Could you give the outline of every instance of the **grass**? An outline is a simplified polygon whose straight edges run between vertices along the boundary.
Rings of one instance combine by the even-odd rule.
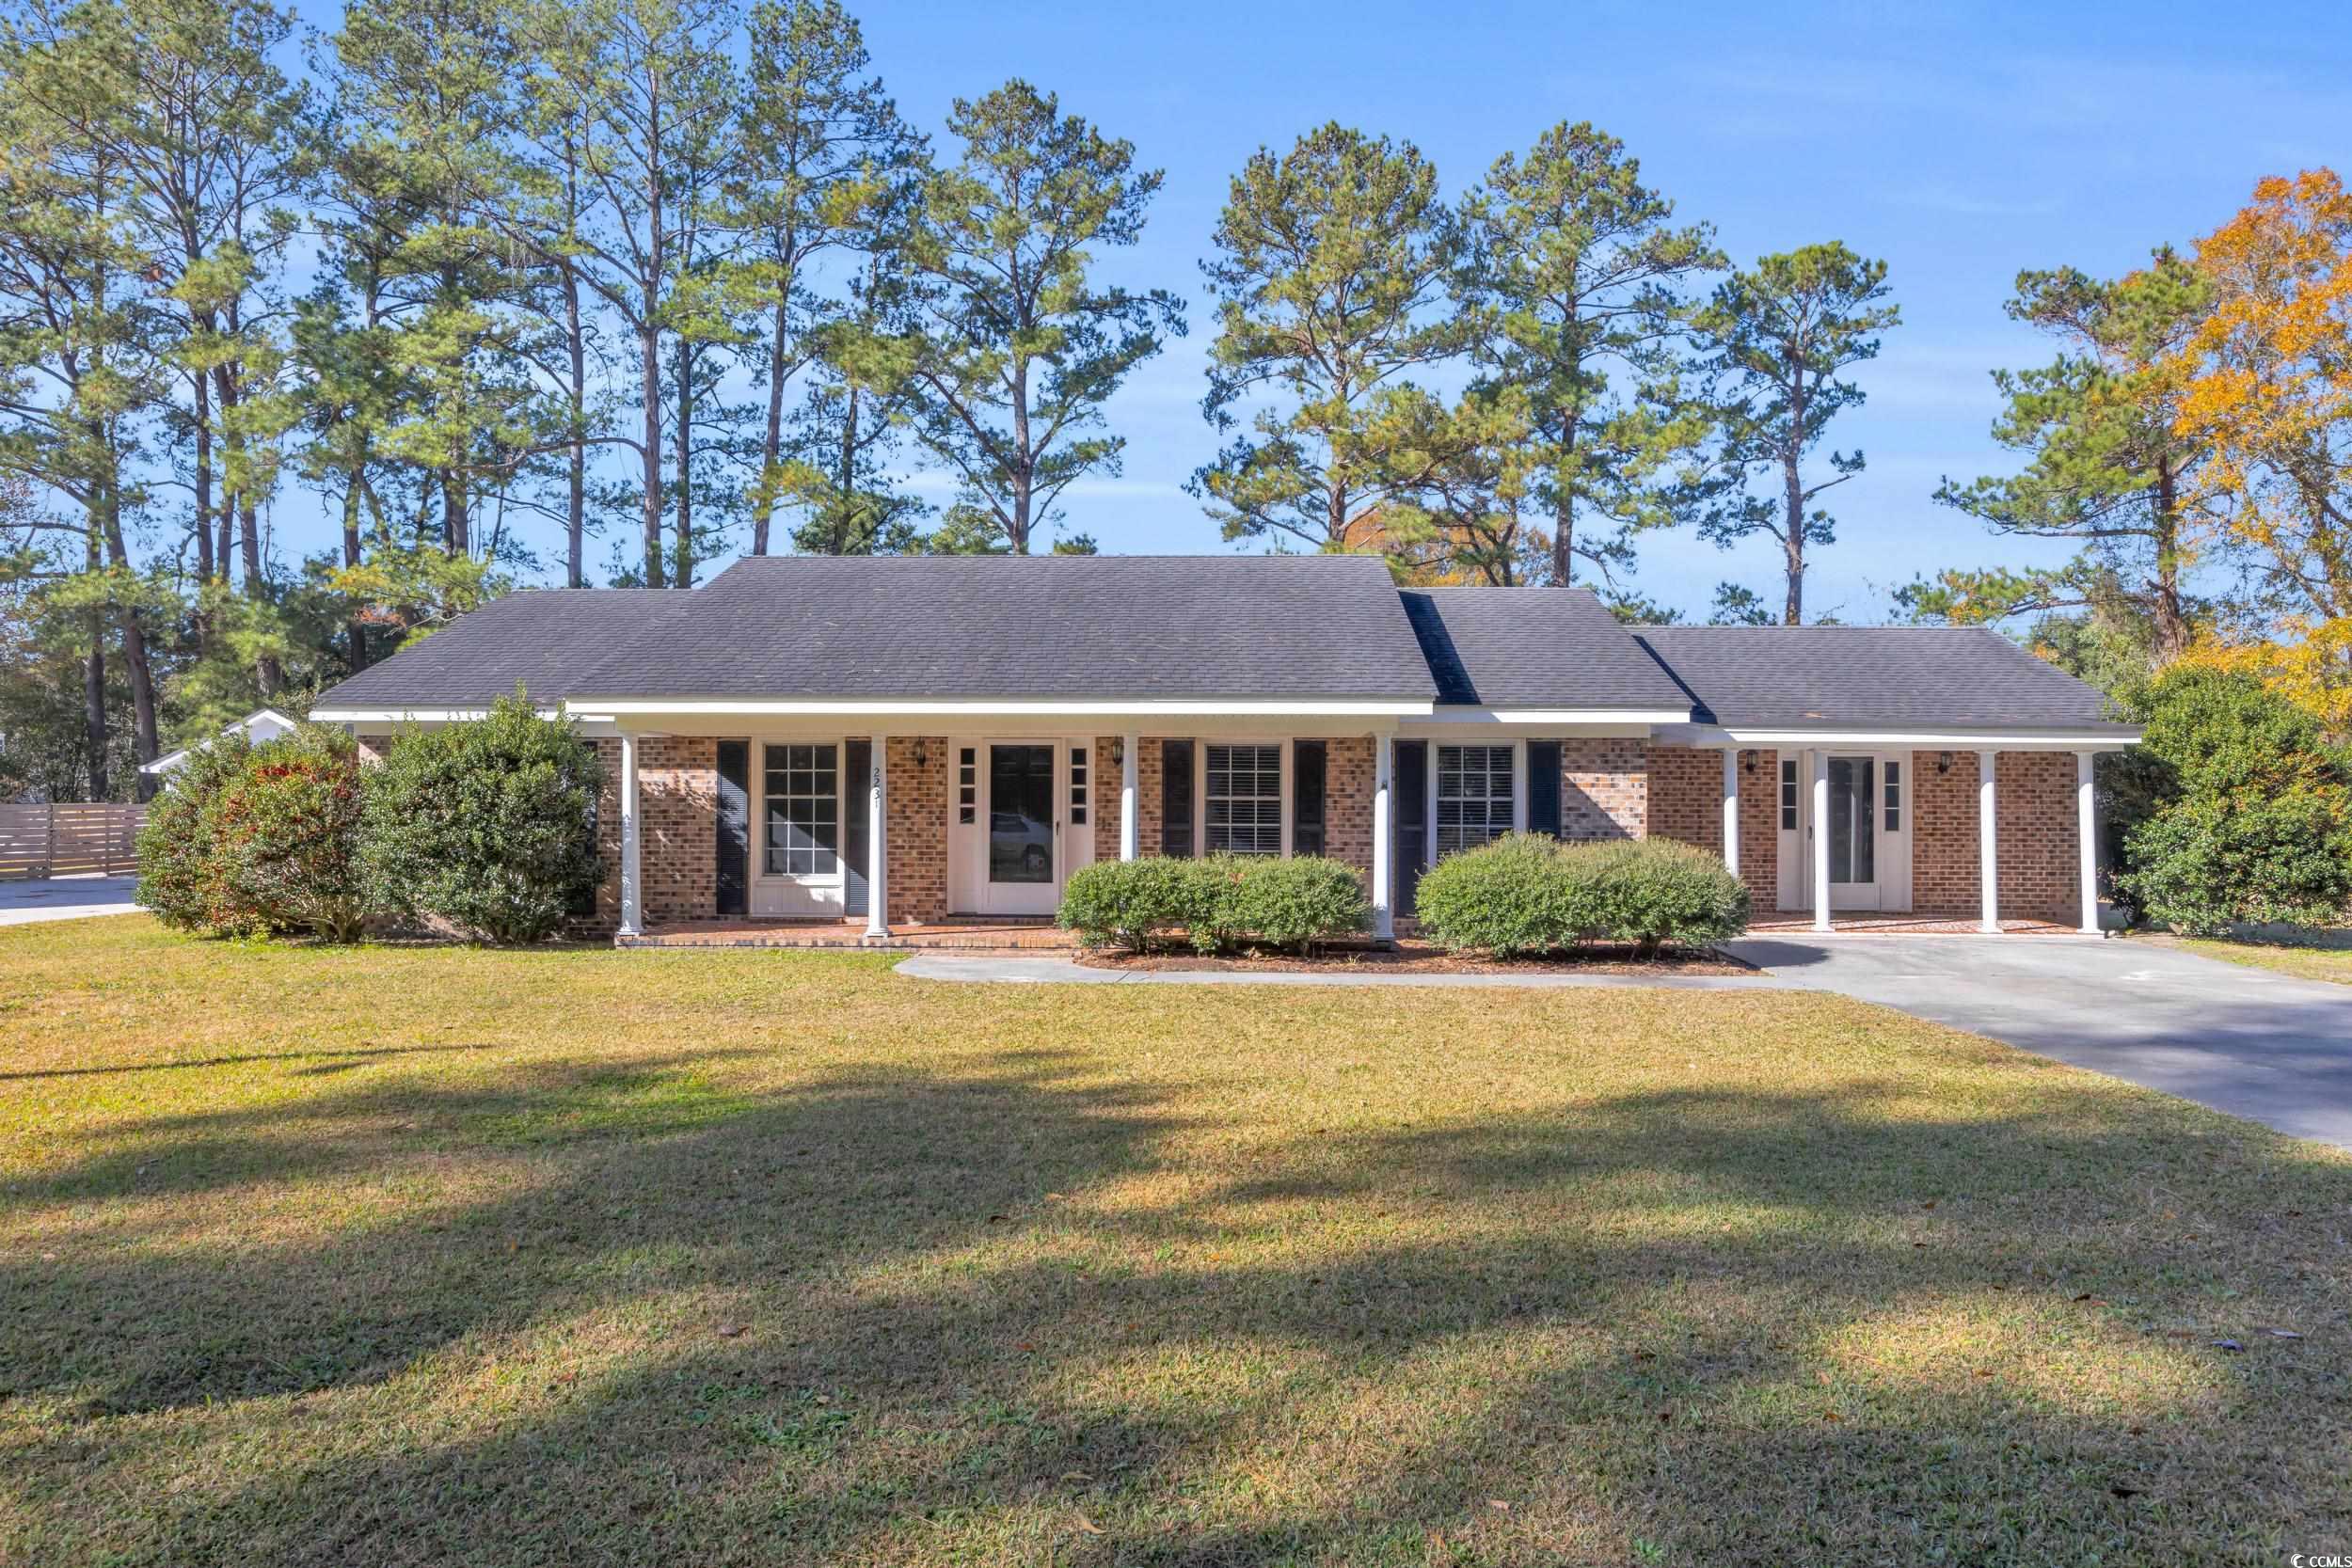
[[[2183,940],[2179,944],[2188,951],[2249,966],[2262,968],[2306,979],[2352,984],[2352,947],[2213,940]]]
[[[959,987],[898,979],[869,955],[333,950],[199,944],[129,918],[0,932],[0,1563],[2269,1563],[2352,1544],[2346,1366],[2352,1157],[1864,1005],[1802,993]]]

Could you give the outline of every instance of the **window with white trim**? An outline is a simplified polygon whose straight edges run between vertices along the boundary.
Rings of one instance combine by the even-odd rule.
[[[1441,746],[1438,747],[1435,852],[1439,857],[1509,834],[1513,826],[1514,749],[1510,746]]]
[[[771,745],[764,750],[765,800],[764,869],[770,875],[827,876],[839,873],[839,805],[838,748],[832,744]]]
[[[1211,745],[1206,746],[1203,800],[1204,844],[1208,851],[1252,855],[1280,855],[1282,799],[1280,745]]]
[[[1884,779],[1883,795],[1885,831],[1890,833],[1901,832],[1902,783],[1901,763],[1889,760],[1884,765]]]
[[[959,752],[959,822],[969,826],[977,822],[977,748],[963,747]]]
[[[1087,747],[1072,747],[1069,751],[1069,820],[1073,826],[1087,826],[1089,819],[1089,752]]]
[[[1780,826],[1783,831],[1793,832],[1798,828],[1799,799],[1798,763],[1793,759],[1785,759],[1780,762]]]

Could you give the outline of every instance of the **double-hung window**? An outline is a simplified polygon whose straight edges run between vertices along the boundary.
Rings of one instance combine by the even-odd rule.
[[[765,791],[764,869],[770,875],[827,876],[839,874],[839,792],[837,746],[831,744],[788,744],[764,747]]]
[[[1280,855],[1282,847],[1281,832],[1282,786],[1279,745],[1209,745],[1205,749],[1204,840],[1208,851],[1253,855]]]
[[[1439,857],[1509,834],[1513,826],[1513,748],[1509,746],[1441,746],[1438,747],[1435,852]]]

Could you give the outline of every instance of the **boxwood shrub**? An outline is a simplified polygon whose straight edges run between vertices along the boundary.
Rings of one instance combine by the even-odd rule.
[[[1714,854],[1665,839],[1565,846],[1534,835],[1514,835],[1446,858],[1422,876],[1418,887],[1415,914],[1424,934],[1446,949],[1511,958],[1564,951],[1598,942],[1630,944],[1646,958],[1668,946],[1695,947],[1728,939],[1745,928],[1749,911],[1747,891]]]
[[[1072,875],[1057,919],[1086,945],[1144,952],[1182,931],[1198,952],[1212,953],[1257,942],[1309,951],[1315,943],[1361,930],[1370,910],[1359,874],[1346,863],[1319,857],[1275,858],[1219,855],[1194,860],[1155,857],[1092,864]]]

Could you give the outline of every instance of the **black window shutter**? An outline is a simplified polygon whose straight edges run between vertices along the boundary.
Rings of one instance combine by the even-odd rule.
[[[1175,858],[1192,858],[1196,852],[1194,838],[1194,743],[1189,739],[1167,739],[1163,741],[1162,808],[1162,854]]]
[[[719,740],[717,747],[717,772],[718,776],[716,913],[723,916],[747,915],[751,826],[748,787],[749,740]]]
[[[1526,820],[1528,832],[1559,838],[1561,831],[1562,779],[1562,744],[1557,741],[1529,741],[1526,748],[1528,800]]]
[[[1299,856],[1323,856],[1326,852],[1326,800],[1327,748],[1323,740],[1297,740],[1293,743],[1292,852]]]
[[[844,914],[862,915],[869,911],[868,876],[870,836],[869,792],[871,786],[872,743],[869,738],[854,738],[845,741],[843,771],[839,785],[844,822],[842,861],[845,877]]]
[[[1398,912],[1410,913],[1420,875],[1427,868],[1427,741],[1400,740],[1393,743],[1393,859],[1396,880],[1395,908]]]

